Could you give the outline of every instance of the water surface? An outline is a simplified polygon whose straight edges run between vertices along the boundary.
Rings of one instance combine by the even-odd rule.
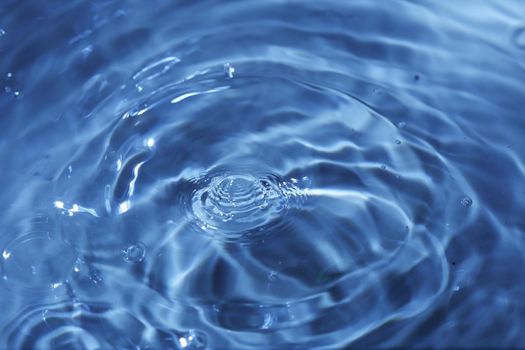
[[[0,5],[0,212],[0,349],[272,349],[525,347],[525,280],[521,267],[525,262],[524,114],[525,82],[525,4],[520,1],[322,1],[176,2],[72,1],[6,1]]]

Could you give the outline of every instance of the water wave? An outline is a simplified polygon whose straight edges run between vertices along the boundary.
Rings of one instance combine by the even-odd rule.
[[[82,1],[67,6],[3,5],[9,15],[0,21],[0,54],[0,67],[9,71],[3,81],[2,111],[21,118],[1,122],[0,158],[6,160],[5,149],[17,147],[21,159],[12,159],[0,180],[13,185],[0,195],[0,207],[5,213],[0,240],[4,316],[0,321],[0,348],[149,348],[178,349],[315,348],[486,345],[496,338],[486,325],[466,333],[452,333],[453,324],[464,326],[476,319],[476,306],[487,305],[489,315],[504,315],[513,301],[517,316],[505,324],[517,330],[523,312],[512,291],[490,298],[501,287],[484,281],[484,272],[496,277],[507,258],[521,252],[523,222],[516,218],[523,206],[517,187],[525,172],[515,131],[524,125],[515,109],[524,83],[515,77],[522,73],[523,25],[510,13],[522,4],[502,5],[491,1],[479,6],[480,17],[438,2],[395,1],[380,7],[364,1],[309,3],[288,1],[215,4],[154,2],[150,5]],[[485,33],[481,18],[509,38],[504,46]],[[505,284],[521,290],[523,279],[508,271]],[[522,346],[522,340],[509,330],[501,345]],[[485,126],[495,113],[501,116],[506,129]],[[500,197],[496,177],[514,187]],[[40,31],[32,31],[29,17],[41,18]],[[15,34],[25,38],[15,47]],[[461,294],[474,291],[471,299]]]

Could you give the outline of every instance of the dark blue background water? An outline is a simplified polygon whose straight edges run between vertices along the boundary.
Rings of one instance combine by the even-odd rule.
[[[398,347],[525,347],[525,225],[524,138],[525,64],[525,3],[521,1],[146,1],[3,1],[0,5],[0,273],[0,349],[310,349]]]

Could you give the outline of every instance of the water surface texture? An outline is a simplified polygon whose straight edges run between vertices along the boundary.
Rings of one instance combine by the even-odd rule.
[[[512,1],[202,1],[3,1],[0,7],[0,349],[280,349],[525,347],[525,140],[525,1]]]

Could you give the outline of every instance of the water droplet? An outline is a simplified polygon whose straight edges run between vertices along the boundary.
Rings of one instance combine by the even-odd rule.
[[[268,279],[271,281],[275,281],[277,277],[277,272],[273,271],[270,271],[268,274]]]
[[[225,63],[227,64],[224,64],[224,70],[227,75],[230,79],[234,77],[235,68],[229,63]]]
[[[144,244],[139,242],[130,246],[123,250],[122,251],[122,255],[125,261],[133,263],[138,263],[143,261],[145,257],[146,252],[146,248]]]
[[[516,46],[521,49],[525,49],[525,27],[523,27],[516,30],[513,36],[513,41]]]
[[[462,198],[460,202],[461,204],[462,205],[466,207],[470,207],[473,203],[473,201],[470,197],[466,196]]]
[[[191,329],[185,334],[184,334],[178,338],[179,345],[183,349],[189,348],[194,349],[203,349],[206,347],[207,341],[205,336],[201,332]]]
[[[229,173],[231,174],[222,174],[209,178],[203,178],[200,182],[199,188],[192,194],[192,208],[193,214],[198,220],[198,226],[204,225],[214,230],[219,230],[227,235],[226,239],[242,239],[248,237],[247,234],[262,227],[271,222],[287,209],[292,196],[292,183],[285,188],[278,179],[272,176],[264,176],[260,177],[249,174]]]
[[[186,348],[188,345],[188,340],[184,337],[180,337],[179,339],[179,343],[182,348]]]
[[[102,277],[98,272],[94,271],[95,272],[91,271],[89,275],[89,279],[95,284],[99,284],[99,283],[103,282],[103,278]]]

